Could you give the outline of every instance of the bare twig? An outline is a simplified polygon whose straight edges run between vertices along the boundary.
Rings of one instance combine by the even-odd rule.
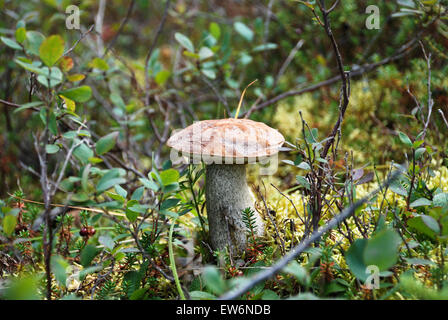
[[[162,18],[157,30],[153,41],[152,42],[145,59],[145,90],[149,91],[149,83],[148,64],[149,60],[154,50],[160,35],[161,34],[166,20],[167,14],[171,1],[172,0],[167,0],[165,6],[164,12]],[[146,97],[146,104],[149,105],[149,92]]]
[[[131,15],[133,8],[135,4],[135,0],[132,0],[128,7],[128,9],[126,15],[121,24],[117,32],[106,48],[103,54],[102,53],[102,57],[106,56],[106,55],[110,49],[111,49],[119,35],[120,35],[128,21]]]

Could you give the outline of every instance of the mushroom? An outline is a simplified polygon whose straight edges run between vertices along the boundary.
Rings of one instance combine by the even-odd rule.
[[[166,143],[172,148],[171,159],[175,163],[179,152],[191,162],[198,165],[202,160],[206,165],[205,187],[206,205],[209,227],[210,241],[213,249],[218,250],[228,247],[233,255],[241,254],[247,245],[246,228],[242,218],[242,211],[247,208],[251,208],[255,214],[257,228],[256,235],[264,235],[264,222],[254,207],[255,199],[247,184],[246,177],[246,170],[247,164],[259,162],[264,163],[271,161],[277,154],[284,141],[284,137],[276,130],[260,122],[256,122],[248,119],[230,119],[209,120],[199,121],[172,135]]]

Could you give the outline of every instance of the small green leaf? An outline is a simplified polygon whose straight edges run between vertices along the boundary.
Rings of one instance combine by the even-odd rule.
[[[438,223],[433,217],[426,215],[421,215],[422,220],[428,228],[429,228],[437,234],[441,233],[440,232],[440,227]]]
[[[418,160],[420,159],[422,155],[426,152],[426,148],[422,147],[423,148],[418,148],[415,152],[415,159]]]
[[[173,169],[169,169],[164,171],[163,170],[160,174],[160,177],[162,182],[164,186],[177,182],[180,176],[179,172],[177,170]]]
[[[47,144],[45,150],[46,148],[46,153],[51,154],[57,153],[59,150],[60,149],[58,145],[52,144]]]
[[[221,32],[220,26],[217,23],[213,22],[211,22],[209,28],[210,33],[217,41],[220,38]]]
[[[156,192],[159,190],[159,187],[154,181],[143,178],[139,178],[140,182],[147,188],[152,190]]]
[[[115,186],[115,190],[122,198],[126,199],[127,195],[127,191],[120,186],[121,185],[117,185]]]
[[[194,52],[194,46],[190,39],[184,35],[178,32],[175,33],[175,38],[177,42],[178,42],[186,49],[191,52]]]
[[[214,294],[218,295],[222,294],[225,290],[225,283],[218,269],[212,266],[206,266],[203,273],[203,278],[206,285]]]
[[[32,102],[21,105],[22,106],[14,110],[14,113],[17,113],[23,110],[35,107],[41,106],[44,103],[41,101],[36,101]]]
[[[160,206],[160,210],[166,210],[175,207],[180,201],[180,199],[175,198],[172,198],[164,200]]]
[[[199,51],[199,57],[201,61],[209,58],[213,56],[214,54],[214,53],[210,48],[206,47],[201,47],[201,49]]]
[[[311,170],[311,169],[310,165],[306,162],[301,162],[297,167],[302,169],[305,170]]]
[[[310,184],[307,179],[302,176],[298,175],[296,177],[297,182],[304,187],[309,190],[310,190]]]
[[[422,215],[415,217],[408,220],[408,226],[413,229],[431,238],[431,239],[435,239],[436,235],[434,231],[430,228],[428,226],[423,220]]]
[[[23,27],[19,27],[15,32],[15,37],[17,42],[19,43],[23,43],[26,39],[26,29]]]
[[[106,61],[98,57],[95,57],[88,65],[89,67],[98,69],[103,71],[107,71],[109,68],[109,67]]]
[[[6,235],[9,236],[14,232],[17,222],[17,218],[13,215],[9,214],[5,216],[3,220],[3,230]]]
[[[406,146],[411,148],[413,145],[412,141],[410,139],[405,133],[401,132],[399,132],[399,138],[403,144],[407,145]]]
[[[368,276],[366,273],[366,265],[364,261],[364,250],[367,245],[368,241],[367,239],[356,239],[350,247],[346,254],[346,262],[350,269],[357,278],[362,281],[365,281]]]
[[[193,291],[189,293],[191,299],[194,300],[216,300],[216,296],[210,293],[203,291]]]
[[[97,248],[93,245],[92,244],[88,244],[82,251],[80,256],[80,260],[82,265],[84,268],[90,266],[90,265],[92,261],[98,253],[98,252]]]
[[[119,132],[113,132],[99,139],[96,144],[95,147],[97,154],[101,155],[106,153],[111,150],[115,146],[117,138],[119,134]]]
[[[131,197],[131,200],[135,200],[140,201],[143,195],[144,189],[144,187],[140,187],[136,189],[133,193]]]
[[[433,203],[435,207],[437,207],[448,208],[448,193],[437,193],[433,198]]]
[[[22,50],[22,47],[16,42],[15,41],[8,38],[2,37],[0,37],[1,41],[6,45],[11,48],[17,50]]]
[[[104,176],[99,182],[96,188],[97,192],[101,193],[102,192],[111,188],[119,184],[123,184],[126,183],[126,179],[122,178],[114,178],[104,179]]]
[[[113,249],[115,245],[114,242],[110,236],[106,235],[104,236],[100,236],[98,239],[99,243],[105,247],[111,250]]]
[[[42,33],[35,31],[27,31],[26,34],[26,39],[24,44],[26,49],[32,54],[38,56],[39,56],[39,49],[41,45],[45,39],[44,35]]]
[[[235,22],[234,25],[235,30],[244,38],[249,41],[252,41],[254,36],[254,32],[243,23],[241,22]]]
[[[67,276],[66,271],[68,266],[69,268],[69,263],[62,257],[58,255],[53,257],[52,256],[51,263],[52,271],[54,275],[56,280],[61,286],[65,287],[67,279]]]
[[[202,73],[207,77],[211,79],[215,79],[216,78],[216,74],[214,70],[212,69],[201,69],[201,73]]]
[[[57,35],[52,35],[44,40],[40,46],[39,51],[39,55],[44,64],[50,67],[54,65],[62,55],[64,52],[64,41],[61,36]]]
[[[277,44],[273,43],[267,43],[258,46],[252,49],[253,52],[257,52],[269,50],[273,50],[277,48]]]
[[[428,206],[432,204],[432,201],[425,198],[419,198],[411,203],[410,206],[411,208],[423,206]]]
[[[87,101],[91,98],[92,94],[92,91],[90,87],[86,85],[84,85],[84,86],[72,88],[59,92],[59,94],[64,96],[76,102],[82,103]]]
[[[90,163],[89,162],[89,158],[93,157],[94,155],[93,151],[84,143],[83,143],[74,149],[73,154],[74,156],[84,164]],[[77,139],[74,139],[72,143],[76,145],[81,141]]]
[[[158,85],[163,86],[169,78],[171,76],[171,72],[167,70],[160,70],[155,77],[155,80]]]

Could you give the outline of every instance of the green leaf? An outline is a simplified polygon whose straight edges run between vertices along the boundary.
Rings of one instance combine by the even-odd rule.
[[[88,65],[89,67],[98,69],[103,71],[107,71],[109,68],[109,67],[106,61],[98,57],[95,57]]]
[[[311,169],[310,165],[306,162],[301,162],[297,167],[302,169],[305,170],[311,170]]]
[[[398,234],[394,231],[386,229],[376,234],[373,238],[369,239],[368,243],[364,251],[364,260],[366,265],[376,265],[379,269],[381,271],[387,270],[395,264],[398,258],[398,250],[401,240]]]
[[[120,186],[121,185],[117,185],[115,186],[115,190],[122,198],[126,199],[127,195],[127,191]]]
[[[213,56],[214,54],[214,53],[210,48],[206,47],[201,47],[201,49],[199,51],[199,57],[201,61],[209,58]]]
[[[426,215],[421,215],[420,217],[425,225],[437,234],[441,233],[440,232],[440,227],[438,223],[433,217]]]
[[[162,182],[164,186],[177,182],[180,176],[179,172],[177,170],[173,169],[169,169],[164,171],[163,170],[160,174],[160,177]]]
[[[272,50],[277,49],[277,44],[273,43],[267,43],[258,46],[252,49],[253,52],[258,52],[268,50]]]
[[[448,208],[448,193],[437,193],[433,198],[433,203],[435,207],[437,207]]]
[[[261,299],[264,300],[279,300],[280,298],[274,291],[270,290],[264,290]]]
[[[104,236],[100,236],[98,239],[99,243],[105,247],[111,250],[113,249],[115,245],[114,242],[110,236],[106,235]]]
[[[216,74],[214,70],[212,69],[201,69],[201,73],[202,73],[207,77],[211,79],[215,79],[216,78]]]
[[[292,261],[282,270],[295,276],[299,282],[301,284],[305,286],[309,285],[310,278],[306,269],[302,266],[296,261]]]
[[[89,158],[93,157],[94,155],[93,151],[84,143],[82,143],[82,144],[75,148],[73,152],[73,155],[84,164],[90,163],[89,162]],[[73,144],[77,144],[81,141],[77,139],[73,139]]]
[[[129,208],[127,208],[126,211],[126,216],[131,223],[132,223],[136,221],[138,216],[139,216],[139,213]]]
[[[425,198],[419,198],[411,203],[410,206],[411,208],[423,206],[430,206],[432,203],[432,201]]]
[[[155,77],[155,80],[158,85],[163,86],[169,78],[171,76],[171,72],[167,70],[160,70]]]
[[[350,269],[353,273],[359,280],[364,281],[367,279],[368,275],[366,272],[367,267],[364,261],[364,250],[367,245],[368,241],[367,239],[356,239],[350,247],[346,254],[346,262]]]
[[[11,48],[17,50],[22,50],[22,48],[18,43],[11,39],[3,37],[0,37],[1,41],[6,45]]]
[[[120,184],[126,183],[126,179],[122,178],[114,178],[106,177],[106,174],[99,182],[97,185],[96,190],[100,193],[113,187]]]
[[[62,55],[64,52],[64,41],[61,36],[57,35],[52,35],[44,40],[40,46],[39,51],[39,55],[44,64],[50,67],[54,65]]]
[[[136,189],[133,193],[131,197],[131,200],[135,200],[140,201],[143,195],[144,189],[144,187],[140,187]]]
[[[58,145],[52,144],[47,144],[45,150],[46,148],[46,153],[51,154],[57,153],[59,150],[60,149]]]
[[[82,251],[80,257],[80,261],[82,265],[84,268],[90,266],[90,265],[92,261],[98,253],[98,252],[97,248],[93,245],[92,244],[88,244]]]
[[[110,192],[106,192],[106,194],[114,200],[119,202],[122,203],[126,202],[126,199],[123,197],[121,195]]]
[[[13,113],[17,113],[23,110],[35,107],[42,106],[40,105],[45,104],[41,101],[35,101],[33,102],[27,103],[22,105],[19,108],[15,109]]]
[[[19,27],[21,28],[16,29],[15,34],[16,41],[19,43],[23,43],[26,39],[26,29],[23,27]]]
[[[220,38],[221,34],[221,29],[220,27],[217,23],[213,22],[211,22],[209,28],[210,33],[217,41]]]
[[[409,219],[408,222],[408,226],[413,229],[431,238],[431,239],[435,239],[436,235],[434,231],[430,228],[428,226],[423,220],[422,215]]]
[[[62,257],[58,255],[51,258],[51,268],[56,280],[60,285],[64,287],[66,286],[67,276],[66,271],[69,266],[69,263]]]
[[[62,91],[59,92],[59,94],[64,96],[76,102],[82,103],[87,101],[91,98],[92,94],[92,91],[90,87],[86,85],[82,86],[73,88]]]
[[[156,192],[159,190],[159,187],[154,181],[143,178],[139,178],[140,182],[147,188],[152,190]]]
[[[17,222],[17,218],[13,215],[9,214],[5,216],[3,220],[3,230],[6,235],[9,236],[14,232]]]
[[[163,201],[160,206],[160,210],[166,210],[175,207],[180,201],[180,199],[175,198],[171,198]]]
[[[116,131],[104,136],[98,140],[95,147],[96,149],[97,154],[101,155],[106,153],[112,149],[115,146],[117,138],[119,134],[120,133]]]
[[[175,33],[175,38],[177,42],[178,42],[186,49],[191,52],[194,52],[194,46],[190,39],[184,35],[178,32]]]
[[[221,295],[225,290],[226,289],[224,280],[221,275],[218,269],[212,266],[206,266],[203,273],[203,278],[206,285],[213,293],[217,295]]]
[[[58,67],[53,67],[49,69],[48,67],[44,67],[39,70],[41,71],[37,78],[38,82],[45,86],[45,87],[52,88],[61,83],[63,79],[63,74],[61,71]]]
[[[302,176],[298,175],[296,177],[297,182],[302,186],[306,188],[308,190],[310,190],[310,184],[307,179]]]
[[[189,293],[191,299],[194,300],[215,300],[216,298],[216,296],[210,293],[202,291],[193,291]]]
[[[426,152],[426,148],[422,147],[423,148],[418,148],[415,152],[415,158],[416,160],[420,159],[422,155]]]
[[[403,144],[407,145],[406,146],[411,148],[413,145],[412,141],[410,139],[405,133],[401,132],[399,132],[399,138]]]
[[[254,36],[254,32],[243,23],[241,22],[235,22],[234,25],[235,30],[244,38],[249,41],[252,41]]]
[[[401,184],[399,179],[395,179],[397,180],[392,181],[389,186],[389,189],[393,192],[403,196],[407,196],[408,194],[407,190]]]
[[[41,45],[45,39],[44,35],[42,33],[35,31],[27,31],[26,34],[26,39],[24,44],[26,49],[32,54],[38,56],[39,56],[39,49]]]

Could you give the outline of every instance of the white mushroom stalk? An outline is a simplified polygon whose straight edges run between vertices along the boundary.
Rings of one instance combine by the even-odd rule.
[[[195,164],[200,164],[202,160],[207,164],[206,171],[206,183],[205,187],[206,205],[211,244],[214,250],[221,250],[227,247],[233,255],[240,255],[247,246],[246,233],[246,228],[242,218],[242,211],[247,208],[251,208],[255,213],[257,229],[256,234],[261,236],[264,232],[264,225],[263,220],[254,208],[255,199],[246,182],[246,165],[262,160],[276,159],[279,149],[284,142],[284,137],[276,130],[269,127],[263,123],[257,122],[247,119],[221,119],[200,121],[172,135],[167,144],[172,147],[171,160],[175,163],[183,157],[187,158]]]

